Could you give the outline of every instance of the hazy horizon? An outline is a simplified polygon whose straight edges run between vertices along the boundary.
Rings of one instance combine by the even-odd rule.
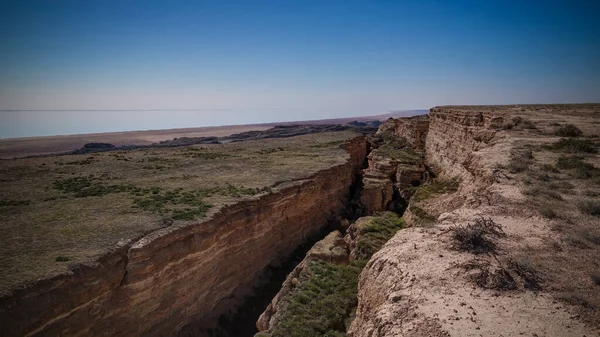
[[[0,124],[0,139],[5,139],[83,134],[140,131],[189,128],[279,123],[341,118],[353,118],[382,115],[396,112],[407,116],[419,113],[427,113],[427,109],[398,110],[379,113],[352,115],[336,114],[332,117],[322,117],[296,109],[275,109],[270,112],[275,112],[271,120],[264,120],[266,110],[237,110],[227,109],[215,110],[205,109],[201,110],[188,109],[184,110],[40,110],[0,110],[0,119],[7,122]],[[294,112],[302,114],[289,114],[287,118],[282,116],[281,112]],[[90,116],[80,113],[100,112],[103,114]],[[262,120],[254,123],[258,114]],[[228,112],[219,119],[219,113]],[[242,112],[246,117],[238,117]],[[11,117],[10,113],[19,113]],[[42,114],[51,114],[51,116],[42,116]],[[144,112],[145,116],[137,114]]]
[[[0,137],[19,134],[86,133],[94,123],[111,130],[125,128],[116,118],[92,116],[88,111],[129,110],[202,110],[202,125],[263,123],[273,121],[334,118],[342,116],[376,115],[391,110],[427,109],[436,105],[558,103],[600,102],[600,21],[596,17],[600,3],[582,0],[564,1],[485,1],[465,0],[450,2],[439,0],[382,2],[366,1],[307,1],[295,2],[265,1],[120,1],[24,0],[0,2],[0,111],[71,111],[79,114],[40,115],[33,125],[21,122],[32,118],[15,114],[0,114]],[[151,116],[128,121],[127,129],[145,129],[147,125],[179,125],[184,118],[164,114],[151,121]]]

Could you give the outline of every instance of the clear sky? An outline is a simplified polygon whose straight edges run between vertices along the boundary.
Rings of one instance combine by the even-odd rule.
[[[217,125],[231,121],[258,122],[321,118],[382,113],[392,109],[422,109],[441,104],[484,104],[600,101],[600,1],[507,0],[447,1],[330,1],[326,0],[278,1],[99,1],[0,1],[0,110],[205,109],[190,126]],[[43,129],[43,116],[37,128],[29,130],[23,124],[17,133],[10,125],[26,119],[14,113],[0,113],[2,137],[62,132],[78,133],[77,123],[67,130]],[[143,128],[134,124],[122,125],[117,118],[114,126],[107,122],[106,131]],[[171,115],[163,113],[152,117],[160,125],[172,128]],[[74,113],[48,114],[54,123],[68,122]],[[77,112],[77,118],[84,120],[87,112]]]

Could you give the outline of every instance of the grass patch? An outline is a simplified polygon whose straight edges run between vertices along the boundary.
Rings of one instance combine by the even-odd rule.
[[[417,206],[412,205],[414,206],[410,206],[410,211],[414,214],[417,219],[418,224],[428,224],[435,223],[436,219],[435,217],[428,213],[423,209]]]
[[[519,116],[515,116],[508,121],[504,121],[504,119],[500,118],[494,119],[491,124],[491,127],[495,129],[511,130],[513,129],[517,130],[530,129],[534,129],[536,128],[532,121]]]
[[[231,156],[230,154],[218,152],[211,152],[203,148],[199,148],[189,147],[191,148],[186,148],[182,150],[177,154],[184,157],[198,159],[207,160],[211,160],[229,157]]]
[[[554,209],[554,205],[544,204],[540,206],[539,211],[542,216],[548,219],[553,219],[558,217],[558,215]]]
[[[598,153],[598,148],[597,150],[598,145],[594,142],[588,139],[570,138],[563,138],[558,141],[554,143],[548,145],[544,145],[543,148],[547,150],[554,151],[573,153]]]
[[[514,149],[511,153],[509,162],[507,166],[508,171],[513,174],[523,172],[529,170],[530,165],[532,165],[534,157],[532,151],[528,149],[520,150]]]
[[[578,137],[582,135],[582,131],[576,126],[572,124],[565,124],[556,129],[555,134],[555,135],[563,137]]]
[[[0,207],[10,207],[25,206],[31,204],[31,201],[29,200],[0,200]]]
[[[56,262],[66,262],[70,260],[68,257],[62,256],[57,256],[55,259]]]
[[[338,140],[336,141],[332,141],[318,144],[309,146],[312,148],[321,148],[338,147],[346,143],[346,141],[342,140]]]
[[[409,146],[409,145],[405,138],[394,135],[394,133],[390,131],[383,131],[371,136],[370,137],[370,142],[374,144],[376,148],[384,145],[388,145],[394,148],[404,148]]]
[[[434,195],[450,193],[458,191],[459,183],[458,179],[450,179],[448,180],[435,180],[429,184],[419,187],[416,192],[411,198],[413,201],[417,202],[425,200],[430,198],[434,196]]]
[[[482,217],[477,219],[476,219],[474,223],[470,223],[464,226],[456,227],[452,227],[452,237],[454,241],[454,248],[459,250],[466,251],[477,254],[492,252],[496,250],[496,246],[491,237],[499,237],[505,235],[500,224],[498,224],[491,219],[486,219]]]
[[[595,307],[592,303],[587,300],[587,298],[579,294],[572,292],[570,293],[565,293],[560,295],[559,298],[560,299],[569,304],[573,305],[580,306],[590,309],[594,309]]]
[[[293,292],[285,308],[285,314],[272,331],[270,335],[274,337],[338,336],[344,336],[347,329],[348,317],[357,305],[357,292],[359,276],[366,261],[356,261],[348,265],[340,265],[329,262],[319,261],[312,261],[307,268],[306,277],[301,278],[297,287]]]
[[[399,148],[392,146],[388,144],[384,144],[375,150],[376,153],[384,155],[395,161],[407,164],[417,164],[422,163],[424,159],[422,154],[418,153],[413,149],[408,147],[404,148]]]
[[[524,194],[531,196],[538,196],[552,199],[557,200],[563,200],[563,197],[557,192],[555,190],[543,188],[538,186],[537,186],[524,190]]]
[[[550,164],[542,164],[540,168],[542,171],[555,173],[559,173],[560,171],[554,166]]]
[[[587,199],[585,200],[580,200],[577,204],[578,208],[582,213],[594,216],[599,216],[600,218],[600,201],[598,200]]]
[[[360,273],[372,255],[376,252],[399,230],[404,227],[405,221],[392,212],[386,212],[379,216],[370,218],[369,222],[359,227],[356,260],[348,264],[341,264],[325,261],[311,261],[301,273],[294,289],[280,300],[279,321],[270,332],[263,332],[263,336],[282,337],[328,336],[333,337],[341,337],[346,336],[346,332],[351,322],[352,313],[356,310],[358,302],[358,283]]]
[[[585,162],[584,158],[580,156],[562,156],[558,158],[556,165],[558,168],[563,169],[574,170],[573,174],[576,178],[583,179],[589,179],[593,178],[600,177],[600,169],[596,167],[592,164]]]
[[[357,254],[357,259],[361,259],[368,260],[376,252],[399,230],[405,226],[405,221],[394,213],[387,212],[382,215],[373,219],[370,224],[361,230],[362,236],[357,244],[356,250]]]
[[[78,198],[96,196],[100,196],[108,194],[126,192],[127,192],[135,188],[130,185],[111,184],[111,185],[103,183],[101,179],[91,175],[87,177],[77,177],[59,180],[54,181],[52,187],[57,190],[70,194]]]

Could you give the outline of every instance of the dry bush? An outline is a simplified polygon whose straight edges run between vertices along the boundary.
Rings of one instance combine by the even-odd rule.
[[[498,224],[491,219],[486,219],[480,216],[474,223],[470,223],[464,226],[452,227],[452,237],[454,241],[454,247],[459,250],[466,251],[477,254],[492,252],[496,250],[496,246],[491,237],[500,237],[505,235],[500,224]]]

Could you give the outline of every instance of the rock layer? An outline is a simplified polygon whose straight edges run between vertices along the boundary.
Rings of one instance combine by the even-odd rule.
[[[297,246],[343,212],[349,197],[350,189],[366,156],[366,140],[358,136],[346,145],[349,154],[347,162],[293,183],[277,192],[226,207],[207,221],[179,228],[168,228],[154,232],[134,242],[126,243],[94,264],[76,268],[72,273],[41,281],[35,285],[0,300],[0,315],[5,318],[0,329],[2,336],[64,335],[77,336],[99,335],[104,336],[129,336],[133,335],[156,336],[173,335],[189,322],[198,322],[198,336],[212,319],[226,310],[233,308],[241,296],[253,286],[263,269],[289,254]]]

